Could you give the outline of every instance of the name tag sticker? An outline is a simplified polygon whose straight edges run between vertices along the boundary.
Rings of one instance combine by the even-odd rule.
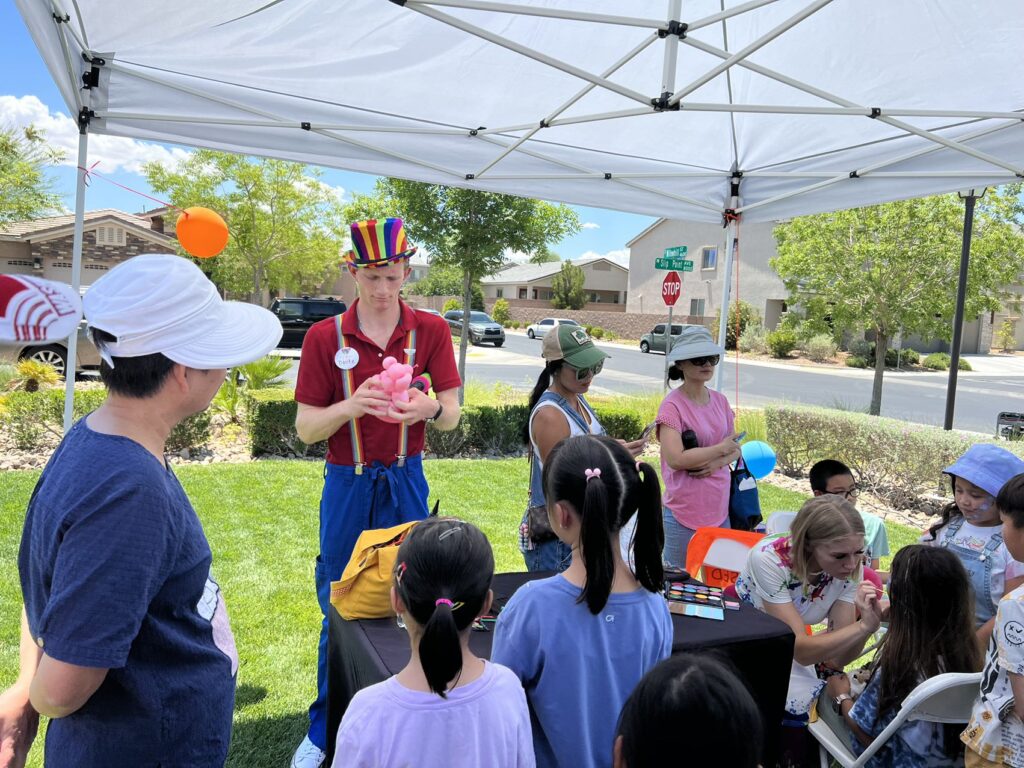
[[[342,347],[337,352],[334,359],[336,366],[342,370],[349,370],[355,367],[359,360],[359,354],[354,348],[348,347]]]

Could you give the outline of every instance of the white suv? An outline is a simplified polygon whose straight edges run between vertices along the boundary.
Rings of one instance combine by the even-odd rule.
[[[532,324],[527,327],[527,336],[532,339],[538,338],[543,339],[547,332],[557,325],[566,325],[577,326],[579,325],[575,320],[562,318],[543,318],[540,322]]]

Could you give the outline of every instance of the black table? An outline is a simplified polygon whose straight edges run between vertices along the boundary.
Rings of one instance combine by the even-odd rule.
[[[736,667],[759,707],[765,725],[764,766],[776,765],[778,751],[779,725],[784,709],[790,676],[795,638],[791,629],[782,622],[745,604],[737,611],[727,611],[724,622],[672,615],[674,631],[673,653],[716,650],[725,654]],[[410,660],[410,647],[407,633],[397,627],[395,619],[347,621],[332,607],[329,614],[327,731],[328,743],[327,765],[331,763],[338,726],[354,694],[364,687],[381,682],[401,670]],[[519,572],[495,575],[492,587],[497,605],[502,606],[524,582],[552,574]],[[490,659],[492,632],[472,631],[470,635],[470,648],[477,657]]]

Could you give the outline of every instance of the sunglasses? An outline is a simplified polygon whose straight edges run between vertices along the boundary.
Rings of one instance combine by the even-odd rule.
[[[720,362],[720,355],[711,355],[687,359],[689,362],[698,367],[708,364],[715,366]]]
[[[592,366],[583,368],[579,368],[569,365],[575,372],[577,381],[582,381],[593,376],[595,376],[601,372],[603,368],[603,361],[601,361]]]

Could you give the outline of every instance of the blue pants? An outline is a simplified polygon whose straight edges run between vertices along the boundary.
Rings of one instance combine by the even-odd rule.
[[[365,467],[361,475],[356,475],[353,466],[327,464],[320,508],[320,553],[316,560],[315,579],[317,596],[323,618],[319,642],[317,681],[317,697],[309,709],[310,726],[308,734],[310,741],[321,749],[326,749],[327,703],[327,614],[330,603],[330,583],[339,579],[350,558],[358,538],[364,530],[388,527],[427,517],[428,488],[422,467],[422,455],[406,458],[405,467],[385,467],[379,463]]]
[[[557,539],[552,539],[535,545],[535,549],[523,551],[523,556],[528,571],[562,572],[570,565],[572,557],[572,551],[570,547]]]
[[[688,528],[677,521],[669,507],[663,507],[664,544],[663,549],[663,560],[665,564],[685,570],[688,546],[695,533],[695,529]],[[728,514],[722,523],[715,527],[724,528],[731,528]]]

